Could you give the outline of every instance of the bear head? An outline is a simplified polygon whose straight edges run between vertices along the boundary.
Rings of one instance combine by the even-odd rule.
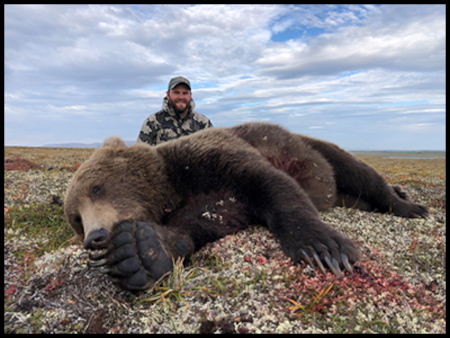
[[[100,241],[106,239],[114,225],[131,219],[139,221],[153,222],[161,218],[165,207],[161,206],[163,197],[168,190],[164,183],[164,164],[156,150],[145,144],[139,144],[127,147],[122,139],[114,135],[106,139],[101,148],[97,149],[89,159],[81,165],[75,173],[66,192],[64,207],[66,219],[77,235],[83,237],[86,248],[92,248],[92,240]]]

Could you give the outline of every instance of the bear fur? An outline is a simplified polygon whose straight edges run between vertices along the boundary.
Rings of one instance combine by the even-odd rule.
[[[188,257],[207,243],[246,228],[252,224],[261,224],[277,235],[286,254],[296,262],[303,260],[312,265],[317,264],[324,272],[324,265],[338,276],[342,276],[341,269],[352,270],[351,266],[359,259],[360,253],[349,238],[322,222],[317,212],[335,206],[354,207],[369,211],[389,212],[402,217],[426,217],[427,207],[410,202],[401,188],[390,186],[374,169],[334,144],[302,135],[292,133],[277,125],[265,123],[248,123],[229,128],[212,128],[153,147],[146,144],[137,144],[127,147],[121,138],[113,136],[105,140],[103,146],[78,168],[67,190],[64,209],[67,221],[77,234],[84,236],[85,247],[92,250],[91,258],[94,265],[103,265],[107,273],[127,289],[147,289],[172,269],[171,258]]]

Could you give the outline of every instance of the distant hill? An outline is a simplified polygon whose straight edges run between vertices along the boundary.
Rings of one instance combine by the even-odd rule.
[[[50,144],[46,144],[39,147],[58,148],[100,148],[103,142],[96,142],[94,143],[70,143]],[[126,145],[129,146],[135,143],[135,141],[125,141]]]

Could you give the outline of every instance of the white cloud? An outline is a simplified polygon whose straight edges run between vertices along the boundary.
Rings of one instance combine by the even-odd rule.
[[[5,5],[5,106],[6,142],[24,138],[19,133],[8,132],[15,127],[30,134],[19,115],[35,124],[44,123],[40,128],[33,129],[33,133],[44,133],[59,138],[71,136],[59,125],[53,125],[53,119],[67,122],[100,141],[117,130],[124,138],[134,139],[145,117],[160,109],[167,82],[172,76],[183,75],[191,80],[198,111],[209,116],[216,126],[234,124],[251,119],[264,120],[281,123],[298,132],[311,131],[339,142],[353,134],[346,128],[359,123],[358,133],[382,133],[387,116],[408,115],[410,125],[431,123],[430,128],[445,122],[445,6],[320,6],[202,5],[198,6],[112,5],[44,5]],[[105,121],[104,126],[85,127],[93,121]],[[413,102],[407,105],[395,105],[399,102]],[[271,41],[276,33],[278,42]]]
[[[281,78],[296,77],[308,74],[317,75],[328,75],[348,71],[382,68],[398,70],[413,70],[421,69],[427,71],[441,69],[445,62],[445,12],[433,11],[425,11],[421,14],[420,7],[402,7],[401,15],[393,19],[380,22],[380,16],[373,17],[369,16],[355,25],[343,26],[329,33],[324,34],[311,41],[290,41],[286,43],[277,43],[265,50],[261,58],[257,60],[256,64],[262,67],[261,74],[268,74]],[[394,16],[398,11],[398,6],[388,7],[381,17]],[[342,17],[343,13],[336,13],[337,17]],[[339,18],[339,22],[347,20]]]

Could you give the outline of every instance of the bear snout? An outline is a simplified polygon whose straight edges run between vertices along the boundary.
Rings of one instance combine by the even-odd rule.
[[[84,245],[86,249],[97,250],[97,249],[101,249],[104,245],[105,244],[108,237],[108,231],[104,228],[99,228],[101,229],[92,230],[86,237],[84,241]]]

